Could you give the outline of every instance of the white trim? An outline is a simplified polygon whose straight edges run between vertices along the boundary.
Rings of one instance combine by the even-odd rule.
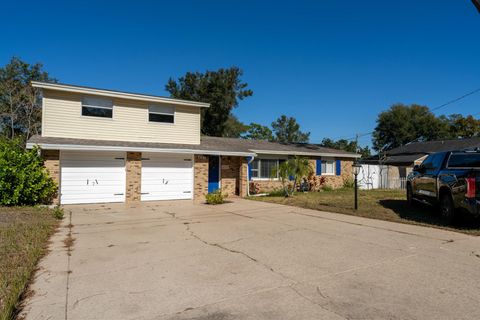
[[[31,83],[32,87],[46,89],[61,91],[70,92],[93,95],[137,100],[141,101],[156,102],[164,103],[187,106],[199,107],[203,107],[207,108],[210,107],[210,103],[206,103],[191,101],[169,98],[140,94],[129,93],[102,89],[89,88],[77,86],[63,84],[51,83],[32,81]]]
[[[250,150],[254,152],[257,154],[262,154],[283,155],[291,155],[296,156],[294,155],[303,156],[311,156],[322,157],[353,158],[359,158],[362,156],[358,154],[356,154],[326,153],[314,152],[308,152],[286,151],[264,150],[260,150],[252,149]]]
[[[34,146],[38,146],[42,149],[47,150],[69,150],[84,151],[82,150],[91,151],[113,151],[148,152],[169,153],[192,154],[219,155],[232,156],[255,156],[254,153],[208,150],[180,149],[167,149],[159,148],[137,147],[108,146],[79,145],[61,144],[33,143],[27,143],[26,148],[29,149],[33,148]]]

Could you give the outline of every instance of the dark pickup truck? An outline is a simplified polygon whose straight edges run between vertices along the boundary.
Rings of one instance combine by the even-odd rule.
[[[415,166],[413,170],[407,177],[407,201],[411,205],[416,201],[427,203],[439,207],[442,219],[447,223],[451,223],[458,211],[465,211],[477,217],[480,215],[480,150],[469,150],[442,152],[431,154],[418,166]]]

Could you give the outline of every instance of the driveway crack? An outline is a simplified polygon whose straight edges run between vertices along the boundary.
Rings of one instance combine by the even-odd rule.
[[[186,228],[190,235],[194,238],[206,245],[218,248],[222,250],[226,251],[230,253],[239,254],[245,257],[251,261],[265,268],[271,272],[281,277],[286,280],[292,281],[293,283],[297,283],[297,281],[277,271],[272,267],[262,262],[246,253],[245,252],[229,248],[221,244],[217,243],[212,243],[207,241],[203,239],[194,232],[190,227],[189,223],[185,222]]]

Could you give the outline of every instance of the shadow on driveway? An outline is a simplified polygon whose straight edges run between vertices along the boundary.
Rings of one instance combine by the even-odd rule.
[[[395,212],[400,218],[413,221],[420,223],[434,225],[434,226],[451,227],[462,230],[468,231],[470,230],[475,231],[480,228],[480,219],[476,218],[471,215],[459,212],[454,222],[450,225],[445,224],[440,217],[438,213],[438,209],[434,207],[419,203],[412,207],[407,204],[405,200],[395,199],[385,199],[379,200],[379,204]]]

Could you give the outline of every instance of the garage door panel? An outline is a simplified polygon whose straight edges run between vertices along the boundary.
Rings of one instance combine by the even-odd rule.
[[[62,151],[61,156],[61,204],[89,203],[114,202],[121,202],[125,201],[125,186],[126,180],[124,152],[76,152]]]
[[[193,191],[193,163],[192,156],[188,155],[144,154],[142,157],[142,170],[141,201],[156,200],[192,199]]]

